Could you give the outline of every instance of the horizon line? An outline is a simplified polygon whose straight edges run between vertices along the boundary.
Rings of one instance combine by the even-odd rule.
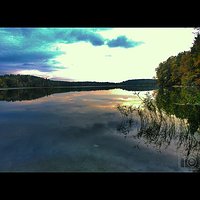
[[[76,81],[60,80],[54,80],[50,78],[40,76],[25,74],[0,74],[0,76],[11,76],[9,75],[16,76],[29,76],[45,79],[47,79],[51,81],[55,81],[68,82],[93,82],[108,83],[121,83],[126,81],[139,80],[158,80],[155,78],[138,78],[134,79],[136,78],[121,81],[117,82],[107,81],[94,81],[96,80],[92,81]]]

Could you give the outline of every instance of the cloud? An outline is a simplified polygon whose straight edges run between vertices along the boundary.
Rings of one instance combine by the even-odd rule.
[[[60,34],[60,30],[57,32],[54,30],[42,28],[43,29],[31,28],[0,28],[0,73],[8,73],[20,70],[38,70],[42,72],[50,72],[56,70],[63,66],[59,66],[59,64],[54,62],[54,59],[58,56],[65,53],[54,48],[53,47],[54,43],[60,39],[59,36],[56,40],[56,34],[54,33]]]
[[[57,70],[66,68],[66,66],[62,66],[61,63],[56,62],[57,57],[65,54],[67,52],[59,50],[57,43],[58,44],[69,44],[81,42],[86,42],[91,44],[94,46],[101,46],[105,45],[112,48],[117,47],[121,47],[128,48],[136,46],[141,44],[141,42],[135,42],[128,39],[124,36],[120,36],[115,39],[108,40],[102,36],[99,32],[109,30],[108,28],[0,28],[0,73],[8,73],[16,71],[25,70],[37,70],[41,72],[52,72]]]
[[[45,42],[52,43],[59,42],[68,43],[72,43],[82,41],[89,42],[94,45],[103,45],[104,43],[104,38],[98,33],[98,29],[82,28],[6,28],[2,30],[0,30],[0,33],[1,37],[4,36],[3,41],[7,40],[7,46],[14,38],[15,40],[19,39],[23,39],[26,45],[30,44],[32,45],[33,43],[30,43],[30,41],[34,41],[34,43],[35,44],[39,44],[41,45],[47,43]]]
[[[73,42],[82,41],[89,42],[93,45],[95,46],[99,46],[104,45],[104,42],[105,40],[100,34],[96,33],[86,30],[73,30],[68,34],[67,35],[68,38],[67,38],[69,42]]]
[[[60,54],[60,52],[46,51],[39,51],[41,50],[35,51],[23,51],[19,50],[21,51],[16,51],[6,52],[6,54],[0,54],[0,62],[2,63],[13,62],[15,63],[20,62],[44,62],[51,58],[53,58]]]
[[[138,46],[144,43],[142,42],[138,42],[130,40],[125,36],[119,36],[115,39],[109,40],[107,43],[108,46],[112,48],[117,47],[129,48]]]
[[[56,63],[54,64],[53,60],[51,63],[50,61],[55,58],[63,52],[57,51],[49,51],[48,49],[40,50],[36,50],[36,49],[32,51],[30,50],[22,50],[12,49],[14,50],[7,51],[3,53],[0,53],[0,70],[3,70],[4,67],[4,71],[10,71],[13,67],[15,70],[26,69],[37,69],[44,72],[48,71],[50,72],[56,70],[59,66],[60,65]]]

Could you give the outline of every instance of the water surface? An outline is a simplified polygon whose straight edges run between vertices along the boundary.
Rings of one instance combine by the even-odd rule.
[[[107,89],[99,88],[98,90],[86,89],[89,91],[71,90],[62,90],[53,91],[41,89],[17,90],[9,90],[0,91],[0,171],[37,171],[92,172],[158,172],[191,171],[189,168],[180,166],[180,152],[172,141],[170,145],[167,149],[158,149],[152,144],[147,144],[146,140],[131,137],[137,133],[141,125],[140,119],[137,113],[133,113],[134,123],[132,124],[130,133],[125,136],[119,127],[122,125],[123,118],[117,108],[118,104],[128,106],[133,105],[137,107],[141,104],[141,99],[132,91],[121,89]],[[145,97],[146,90],[140,92],[140,97]],[[154,90],[149,92],[153,94]]]

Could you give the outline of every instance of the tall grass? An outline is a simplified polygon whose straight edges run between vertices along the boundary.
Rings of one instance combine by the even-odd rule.
[[[200,147],[200,140],[196,137],[199,136],[200,138],[200,127],[195,133],[191,131],[190,125],[186,119],[178,119],[175,115],[171,115],[167,114],[164,110],[160,109],[157,107],[155,98],[151,95],[148,92],[144,98],[140,97],[138,93],[137,96],[143,101],[139,107],[128,106],[124,106],[118,105],[117,108],[120,113],[122,117],[122,121],[118,127],[117,130],[122,133],[126,136],[132,132],[133,130],[137,129],[137,134],[132,137],[139,139],[143,139],[146,144],[150,144],[159,150],[162,148],[166,149],[171,143],[175,144],[177,149],[181,150],[183,154],[187,158],[190,156],[199,157]],[[134,127],[135,123],[134,123],[136,118],[139,118],[139,127]]]

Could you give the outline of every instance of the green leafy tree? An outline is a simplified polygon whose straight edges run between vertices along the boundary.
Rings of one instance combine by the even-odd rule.
[[[165,61],[159,64],[158,68],[156,69],[156,73],[158,81],[159,86],[164,87],[170,87],[175,85],[192,86],[200,86],[200,33],[198,28],[198,32],[196,34],[195,39],[190,51],[184,52],[179,53],[178,55],[173,57],[173,56],[169,58]]]

